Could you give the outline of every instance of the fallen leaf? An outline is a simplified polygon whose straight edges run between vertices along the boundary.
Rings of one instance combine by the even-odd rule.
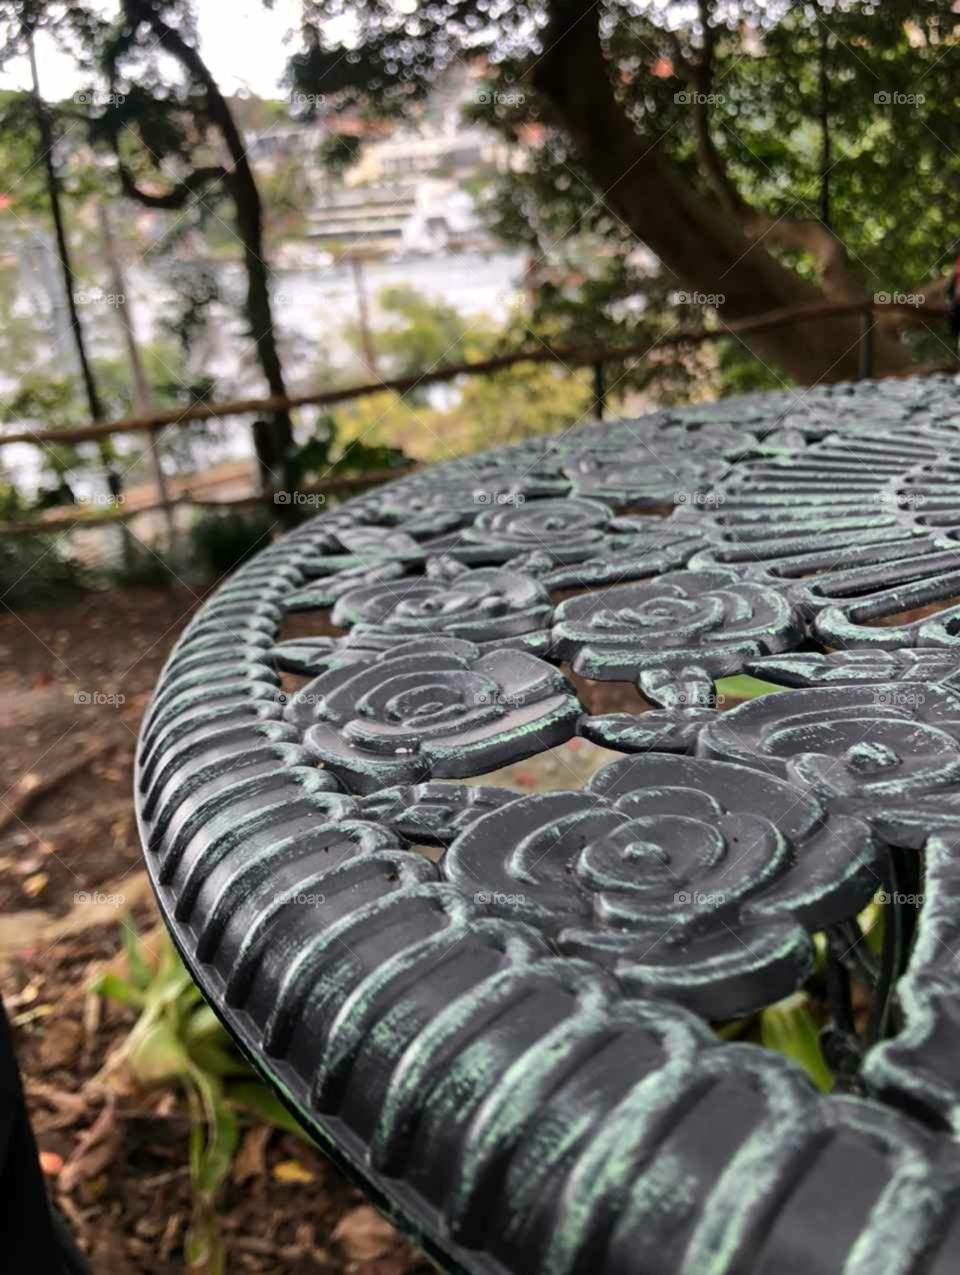
[[[49,1151],[40,1151],[39,1156],[39,1160],[42,1171],[44,1175],[54,1177],[60,1173],[64,1166],[65,1162],[62,1156],[55,1152]]]
[[[267,1144],[273,1131],[269,1126],[261,1125],[250,1129],[246,1132],[234,1159],[232,1174],[234,1182],[240,1184],[264,1175],[266,1171],[266,1161],[265,1156]]]
[[[397,1233],[389,1222],[370,1206],[363,1205],[349,1211],[341,1217],[333,1231],[331,1238],[340,1244],[350,1259],[360,1261],[373,1260],[385,1254],[397,1241]]]
[[[23,892],[32,898],[40,894],[46,886],[49,880],[49,875],[43,872],[39,872],[27,878],[23,883]]]
[[[297,1160],[291,1159],[279,1162],[273,1167],[272,1175],[275,1180],[284,1183],[307,1183],[315,1181],[315,1175]]]

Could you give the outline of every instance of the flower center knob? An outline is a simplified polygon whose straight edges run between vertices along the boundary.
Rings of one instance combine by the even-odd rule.
[[[881,743],[863,741],[851,746],[847,751],[845,759],[849,769],[861,774],[868,774],[890,769],[898,765],[900,761],[898,754],[891,748]]]

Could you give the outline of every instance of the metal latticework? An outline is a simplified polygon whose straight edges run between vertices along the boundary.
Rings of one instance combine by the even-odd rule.
[[[314,1134],[447,1266],[485,1275],[953,1275],[960,1238],[960,489],[960,416],[955,381],[941,377],[739,398],[535,439],[412,475],[306,523],[235,573],[192,621],[165,668],[140,739],[137,798],[147,859],[165,917],[191,971],[238,1041]],[[853,968],[875,997],[866,1037],[848,1044],[842,1091],[822,1096],[797,1066],[756,1044],[726,1043],[710,1024],[755,1012],[802,986],[815,966],[817,933],[825,933],[841,977]],[[525,794],[468,781],[579,736],[619,753],[578,790]],[[784,687],[725,712],[717,708],[716,681],[745,672]],[[588,712],[586,687],[621,682],[641,694],[646,711]],[[881,889],[891,900],[881,956],[867,952],[855,918]],[[316,635],[285,638],[281,627],[292,612],[316,616]]]

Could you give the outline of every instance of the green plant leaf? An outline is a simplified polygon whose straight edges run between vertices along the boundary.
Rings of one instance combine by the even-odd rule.
[[[184,1028],[184,1039],[191,1044],[205,1041],[226,1042],[228,1038],[224,1028],[215,1013],[207,1004],[203,1003],[196,1008],[185,1021]]]
[[[125,980],[115,973],[105,972],[94,978],[89,985],[89,989],[92,994],[97,995],[124,1005],[143,1006],[143,997],[141,991],[131,983]]]
[[[228,1100],[244,1111],[256,1117],[258,1121],[268,1124],[282,1131],[298,1136],[310,1145],[315,1145],[313,1141],[288,1110],[267,1086],[257,1081],[249,1081],[229,1086],[227,1092]]]
[[[715,684],[718,697],[726,699],[749,699],[775,692],[782,691],[783,687],[744,674],[725,678],[718,679]]]
[[[154,977],[153,970],[144,958],[140,949],[140,936],[133,917],[128,914],[121,921],[121,930],[124,950],[129,968],[131,981],[136,988],[143,991],[149,986]]]
[[[818,1031],[808,1007],[806,994],[796,993],[765,1009],[761,1016],[761,1044],[797,1062],[821,1091],[828,1092],[833,1088],[834,1078],[822,1056],[818,1039]]]
[[[138,1080],[145,1084],[154,1084],[164,1081],[183,1078],[190,1073],[191,1064],[189,1055],[174,1029],[166,1019],[160,1019],[150,1024],[142,1033],[131,1037],[131,1044],[128,1055],[129,1066]]]

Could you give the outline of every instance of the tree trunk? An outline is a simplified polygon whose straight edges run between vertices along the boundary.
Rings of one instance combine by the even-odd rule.
[[[89,411],[93,422],[98,423],[105,419],[92,366],[88,356],[83,328],[78,311],[68,243],[60,198],[60,187],[54,161],[55,140],[47,107],[41,96],[32,31],[26,38],[32,81],[32,87],[43,158],[44,170],[69,318]],[[112,463],[108,441],[98,443],[98,450],[110,496],[116,501],[121,501],[123,490],[122,478]],[[133,555],[130,529],[121,522],[119,532],[124,564],[128,570],[132,567]]]
[[[262,209],[259,192],[243,141],[227,102],[198,51],[167,23],[149,0],[128,0],[128,10],[135,19],[147,23],[160,45],[183,66],[190,76],[203,86],[209,115],[222,137],[233,166],[224,179],[234,201],[238,236],[241,241],[248,284],[245,307],[257,359],[272,396],[287,397],[286,385],[275,336],[267,265],[264,259]],[[270,434],[260,430],[256,444],[264,490],[272,490],[285,485],[285,470],[293,444],[292,422],[288,411],[277,411],[273,418],[274,427]]]
[[[570,137],[604,204],[655,253],[681,288],[724,298],[716,308],[720,322],[819,300],[850,299],[849,291],[835,298],[782,265],[761,245],[757,225],[747,226],[715,197],[697,192],[656,145],[641,137],[616,99],[599,34],[597,8],[586,0],[553,0],[551,25],[542,33],[545,53],[533,68],[533,79],[554,123]],[[857,377],[860,319],[854,316],[806,323],[744,338],[743,342],[760,360],[806,384]],[[910,363],[909,353],[892,334],[878,327],[874,332],[876,369],[879,374],[906,369]],[[792,232],[798,237],[805,228],[796,224]]]

